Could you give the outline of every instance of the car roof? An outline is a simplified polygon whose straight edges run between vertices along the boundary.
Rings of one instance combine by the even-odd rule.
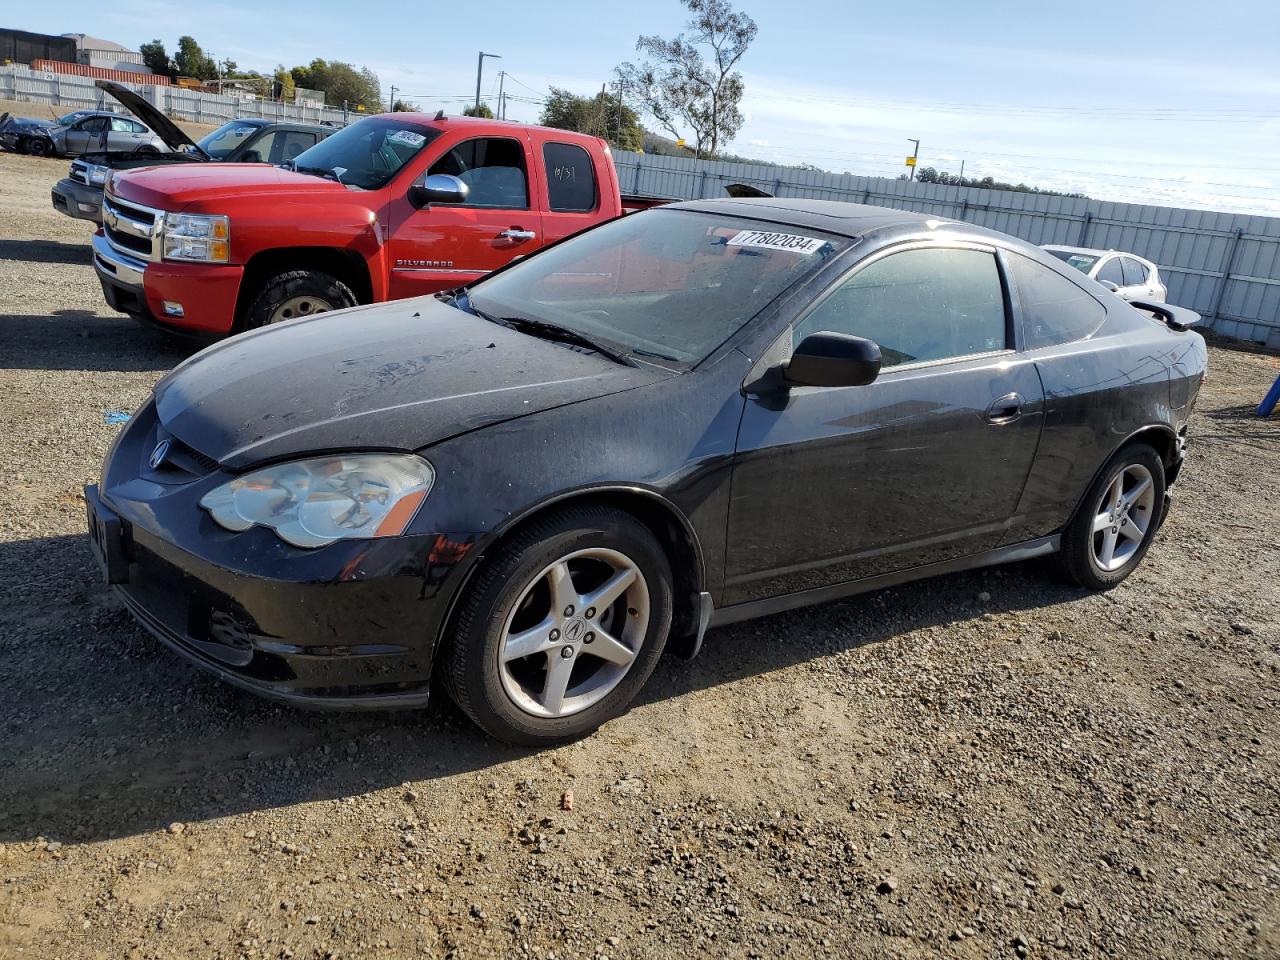
[[[686,201],[669,205],[667,209],[682,209],[760,217],[780,224],[817,229],[843,236],[856,237],[890,226],[952,223],[966,227],[970,225],[918,213],[883,207],[838,201],[792,198],[717,198],[713,199]]]

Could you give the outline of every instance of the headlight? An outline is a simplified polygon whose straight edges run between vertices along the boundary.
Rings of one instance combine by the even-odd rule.
[[[280,464],[242,476],[206,494],[200,502],[218,524],[231,531],[244,531],[255,525],[271,528],[283,541],[299,547],[320,547],[342,539],[364,539],[401,534],[429,492],[435,476],[432,465],[417,456],[386,454],[354,454]]]
[[[112,171],[108,167],[97,165],[88,165],[87,170],[88,180],[91,185],[105,185]]]
[[[208,262],[227,262],[229,253],[229,219],[225,216],[218,216],[166,213],[163,220],[164,244],[164,258],[170,260],[182,260]]]

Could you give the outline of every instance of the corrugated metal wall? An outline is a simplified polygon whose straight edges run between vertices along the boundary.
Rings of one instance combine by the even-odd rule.
[[[263,118],[312,122],[326,121],[340,124],[359,118],[359,114],[344,115],[343,110],[263,101],[243,100],[237,97],[204,93],[176,87],[129,81],[124,83],[173,118],[216,125],[237,118]],[[54,105],[58,113],[79,109],[94,108],[104,105],[109,110],[119,106],[95,87],[92,78],[60,73],[33,71],[23,65],[0,66],[0,98]]]
[[[1201,312],[1207,325],[1219,333],[1280,347],[1280,222],[1277,218],[940,185],[745,164],[650,155],[616,151],[615,158],[624,192],[694,199],[723,196],[726,184],[748,183],[776,196],[842,200],[916,211],[977,224],[1039,244],[1053,243],[1132,251],[1157,263],[1169,291],[1169,301]]]

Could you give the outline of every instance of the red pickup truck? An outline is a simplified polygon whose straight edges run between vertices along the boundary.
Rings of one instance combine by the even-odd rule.
[[[249,164],[187,164],[118,172],[107,182],[102,227],[93,238],[94,262],[107,302],[115,309],[174,330],[203,335],[223,335],[321,311],[431,293],[464,285],[549,243],[625,212],[609,147],[603,140],[566,131],[491,120],[398,112],[366,118],[324,140],[280,168]],[[634,199],[626,209],[661,201]]]

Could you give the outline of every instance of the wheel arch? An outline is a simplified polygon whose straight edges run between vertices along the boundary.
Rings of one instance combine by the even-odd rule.
[[[1166,486],[1172,483],[1172,478],[1176,476],[1176,468],[1179,464],[1180,443],[1178,434],[1170,424],[1157,423],[1144,426],[1133,431],[1112,449],[1091,476],[1078,495],[1077,501],[1064,528],[1074,520],[1083,506],[1090,490],[1115,459],[1124,449],[1137,443],[1144,443],[1152,447],[1161,458],[1166,472]]]
[[[675,504],[658,492],[640,485],[607,484],[567,491],[541,500],[509,518],[492,531],[479,550],[472,551],[472,562],[462,574],[436,638],[432,657],[433,661],[453,628],[459,605],[476,573],[483,565],[487,555],[521,529],[551,512],[573,506],[592,505],[611,506],[633,515],[651,531],[666,553],[671,564],[673,580],[673,615],[671,639],[696,633],[698,625],[698,596],[705,588],[704,554],[697,534],[688,518]]]
[[[318,270],[331,274],[352,289],[361,305],[373,302],[372,281],[369,266],[363,256],[355,250],[320,246],[316,247],[297,246],[272,248],[255,253],[246,263],[236,306],[236,327],[242,326],[244,314],[260,285],[273,276],[293,270]]]

